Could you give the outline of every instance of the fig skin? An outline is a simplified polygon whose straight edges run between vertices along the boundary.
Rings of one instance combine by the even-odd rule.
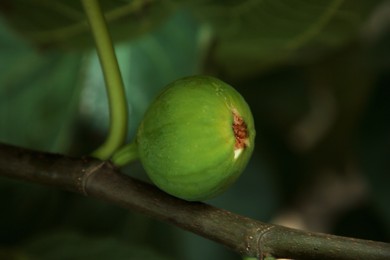
[[[149,177],[155,185],[164,191],[174,196],[190,201],[198,201],[210,199],[226,190],[240,175],[248,163],[254,148],[255,129],[251,112],[249,107],[241,95],[233,88],[227,84],[215,78],[208,76],[192,76],[177,80],[167,86],[149,107],[137,132],[136,140],[141,161]],[[240,128],[234,130],[238,118]],[[238,138],[236,133],[242,133]]]

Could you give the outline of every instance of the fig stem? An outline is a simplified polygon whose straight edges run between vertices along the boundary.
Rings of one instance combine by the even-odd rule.
[[[107,26],[106,21],[98,0],[81,0],[92,32],[105,81],[106,89],[108,96],[110,116],[110,121],[109,132],[104,143],[93,152],[92,156],[105,160],[111,157],[111,156],[118,148],[122,146],[126,139],[127,131],[127,104],[124,86],[114,48]]]
[[[139,157],[138,149],[136,141],[133,141],[122,148],[116,152],[114,154],[111,159],[112,163],[116,166],[121,167],[126,165],[138,159]]]

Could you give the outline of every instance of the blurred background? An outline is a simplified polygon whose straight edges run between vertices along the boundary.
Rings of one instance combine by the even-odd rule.
[[[380,241],[390,243],[390,1],[378,0],[249,0],[241,1],[203,0],[199,1],[101,0],[113,36],[129,104],[129,141],[133,137],[144,112],[157,93],[168,83],[180,77],[196,74],[213,75],[234,86],[248,102],[254,115],[257,132],[255,153],[243,175],[230,190],[207,203],[265,222],[271,222],[302,229]],[[46,151],[78,156],[89,154],[104,140],[108,126],[108,110],[103,78],[82,8],[78,1],[22,0],[1,0],[0,5],[0,142]],[[143,215],[118,208],[109,204],[51,188],[0,178],[0,259],[155,259],[241,259],[238,255],[217,244],[170,225],[158,222]],[[124,173],[147,180],[139,162],[124,168]]]

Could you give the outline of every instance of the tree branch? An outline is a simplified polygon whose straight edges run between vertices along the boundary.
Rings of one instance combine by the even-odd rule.
[[[390,243],[377,242],[302,231],[264,223],[198,202],[188,202],[173,197],[148,184],[122,174],[108,162],[104,162],[91,158],[75,158],[66,156],[33,151],[4,144],[0,144],[0,175],[22,180],[56,187],[106,201],[124,208],[140,212],[149,216],[174,225],[220,243],[244,256],[255,256],[261,259],[265,256],[270,255],[277,257],[301,259],[390,259]]]

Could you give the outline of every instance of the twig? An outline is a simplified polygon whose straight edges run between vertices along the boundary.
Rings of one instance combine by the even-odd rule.
[[[189,202],[175,198],[159,190],[152,185],[137,180],[122,174],[110,163],[91,158],[77,158],[34,151],[3,144],[0,144],[0,175],[31,182],[53,186],[95,198],[101,199],[122,207],[143,213],[149,216],[172,224],[222,244],[244,256],[255,256],[261,259],[268,255],[285,258],[304,259],[390,259],[390,244],[386,243],[316,233],[312,233],[264,223],[198,202]]]

